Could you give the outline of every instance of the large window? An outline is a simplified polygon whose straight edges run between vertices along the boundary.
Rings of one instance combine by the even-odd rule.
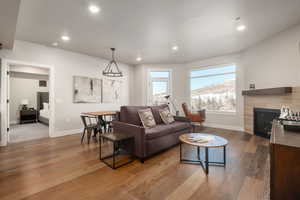
[[[149,83],[148,100],[151,106],[152,105],[158,105],[166,103],[167,101],[165,97],[166,95],[170,95],[171,91],[170,86],[170,71],[149,71]]]
[[[206,109],[207,111],[218,112],[236,112],[236,86],[235,82],[236,78],[236,69],[235,65],[227,65],[229,66],[216,67],[205,69],[191,71],[190,76],[191,100],[191,104],[194,111],[202,109]]]

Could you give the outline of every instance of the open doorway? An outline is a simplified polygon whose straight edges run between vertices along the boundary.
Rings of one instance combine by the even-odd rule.
[[[15,143],[49,137],[49,114],[51,108],[49,104],[49,69],[36,66],[28,66],[16,64],[10,64],[9,67],[8,80],[8,95],[9,99],[8,108],[9,130],[8,139],[8,143]]]

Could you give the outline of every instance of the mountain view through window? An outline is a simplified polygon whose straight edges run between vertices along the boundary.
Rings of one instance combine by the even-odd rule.
[[[198,70],[192,71],[190,74],[191,96],[191,100],[192,110],[196,111],[202,109],[206,109],[207,111],[226,112],[236,112],[236,86],[235,82],[236,78],[236,69],[235,65],[230,65],[228,66],[220,67]]]

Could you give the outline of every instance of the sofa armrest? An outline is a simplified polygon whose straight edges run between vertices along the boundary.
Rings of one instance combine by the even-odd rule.
[[[134,136],[134,142],[135,150],[134,148],[135,156],[136,156],[140,158],[144,158],[146,156],[145,149],[145,129],[144,127],[131,124],[118,121],[112,121],[114,131],[119,132],[123,132],[131,134],[135,135]]]
[[[186,117],[176,116],[174,116],[175,121],[187,122],[191,122],[191,119]]]
[[[132,124],[127,123],[115,120],[113,120],[112,123],[113,124],[115,129],[122,129],[121,131],[123,132],[130,133],[134,134],[141,131],[144,131],[145,128],[141,126],[139,126]],[[129,131],[131,132],[128,132]]]

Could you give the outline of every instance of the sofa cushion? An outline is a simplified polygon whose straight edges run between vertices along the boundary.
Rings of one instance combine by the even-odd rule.
[[[160,110],[159,109],[159,113],[163,122],[166,124],[169,124],[174,122],[175,121],[173,115],[170,113],[169,108],[165,108]]]
[[[169,125],[161,124],[157,125],[155,127],[151,128],[145,130],[147,140],[148,139],[152,139],[166,135],[172,133],[172,130]]]
[[[138,110],[146,109],[149,107],[145,106],[122,106],[120,109],[120,121],[126,123],[132,124],[140,126],[142,125],[142,123],[138,114]]]
[[[182,122],[176,121],[172,123],[167,125],[172,131],[173,132],[177,132],[185,129],[189,129],[191,128],[191,124],[188,122]]]
[[[156,124],[163,124],[163,122],[160,116],[159,111],[160,110],[166,108],[168,108],[168,105],[167,104],[163,104],[163,105],[156,106],[152,106],[150,107],[152,110],[153,115],[156,122]]]
[[[153,111],[149,108],[141,110],[138,111],[138,112],[140,119],[142,123],[145,128],[151,128],[155,126],[156,126],[156,125],[152,112]]]
[[[167,124],[160,124],[152,128],[146,129],[145,131],[147,140],[148,139],[152,139],[164,136],[170,134],[180,131],[185,130],[186,128],[187,132],[191,127],[190,123],[186,122],[180,122],[176,121],[171,124],[165,125]]]

